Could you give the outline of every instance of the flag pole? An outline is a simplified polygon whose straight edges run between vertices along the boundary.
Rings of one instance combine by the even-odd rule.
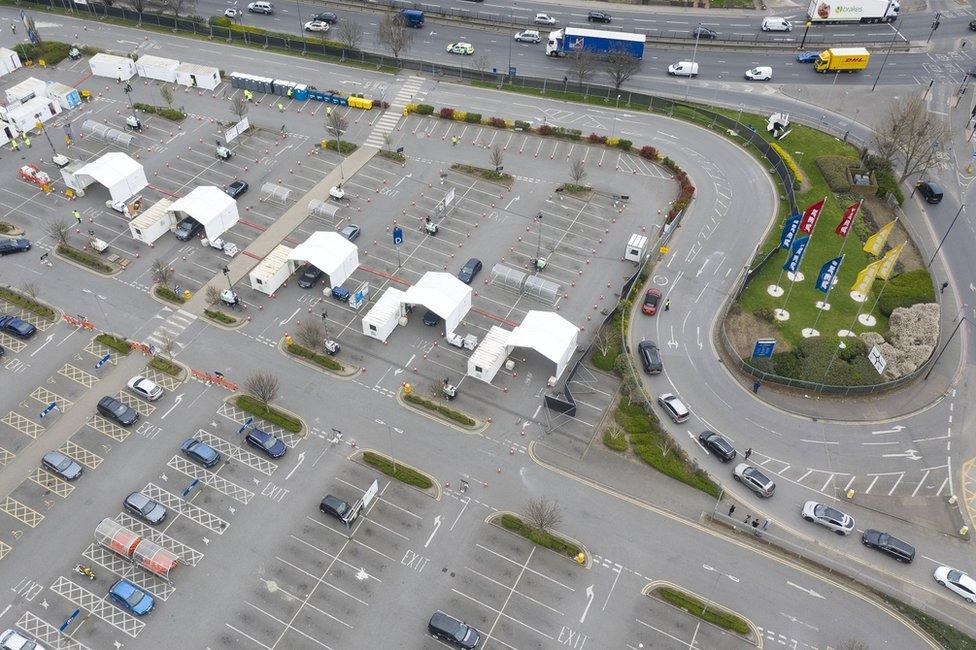
[[[821,207],[816,219],[814,222],[810,232],[807,236],[808,238],[807,243],[796,266],[796,270],[794,273],[794,278],[798,272],[799,273],[806,250],[809,246],[817,225],[820,221],[827,197],[825,196],[821,202]],[[782,310],[786,312],[793,285],[796,283],[796,280],[791,280],[791,284],[786,294]]]
[[[836,268],[832,279],[826,293],[823,303],[824,307],[819,310],[814,323],[811,328],[816,333],[816,328],[823,313],[829,309],[829,297],[834,285],[839,282],[839,272],[844,260],[845,255],[841,254],[841,259]]]

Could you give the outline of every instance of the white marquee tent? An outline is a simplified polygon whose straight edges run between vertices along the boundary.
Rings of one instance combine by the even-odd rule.
[[[319,231],[313,233],[306,241],[298,245],[289,255],[289,260],[297,263],[308,262],[327,275],[331,286],[341,286],[359,266],[358,253],[358,247],[340,234],[333,231]]]
[[[190,193],[174,202],[167,210],[174,213],[177,222],[188,216],[203,225],[207,237],[211,242],[217,239],[239,221],[238,209],[236,201],[221,189],[215,186],[200,186],[193,189]]]
[[[533,349],[555,363],[556,369],[553,376],[559,379],[576,349],[579,328],[554,312],[534,311],[527,312],[521,324],[513,330],[506,344],[510,351],[513,347],[524,347]]]
[[[445,320],[445,333],[450,334],[454,332],[461,320],[471,308],[472,289],[453,275],[445,272],[426,272],[416,284],[407,289],[403,297],[403,302],[408,304],[423,305]]]
[[[364,317],[362,321],[362,328],[363,334],[385,342],[390,334],[396,326],[400,318],[404,313],[403,303],[404,299],[404,292],[391,286],[383,294]]]
[[[127,155],[120,152],[109,152],[73,171],[69,171],[70,167],[62,170],[62,176],[67,186],[77,190],[83,190],[96,181],[107,188],[113,202],[125,201],[148,186],[143,166]]]

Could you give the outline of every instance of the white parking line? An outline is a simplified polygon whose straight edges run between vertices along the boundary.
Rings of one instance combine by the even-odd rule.
[[[561,616],[565,615],[564,613],[537,600],[519,591],[513,591],[522,597],[555,613]],[[501,587],[508,588],[508,586],[488,576],[477,571],[469,566],[464,566],[465,569],[489,582]]]
[[[225,623],[225,626],[233,630],[242,636],[253,642],[259,646],[268,650],[272,650],[271,646],[267,646],[248,634],[228,623]]]

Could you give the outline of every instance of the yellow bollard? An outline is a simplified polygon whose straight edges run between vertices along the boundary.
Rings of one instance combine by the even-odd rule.
[[[584,553],[583,552],[579,552],[576,556],[575,558],[576,562],[580,565],[584,565],[586,562],[586,557]]]
[[[183,296],[184,302],[189,302],[192,297],[192,293],[188,290],[184,290],[183,292]]]
[[[965,525],[960,528],[959,533],[962,537],[967,535],[969,530],[968,526]]]
[[[413,391],[413,386],[409,383],[405,383],[403,387],[404,394],[407,395],[411,395]]]
[[[849,500],[853,500],[855,493],[853,489],[848,489],[850,490],[847,490],[846,496]]]
[[[286,334],[284,338],[285,345],[287,346],[291,346],[293,342],[293,338],[289,335]]]

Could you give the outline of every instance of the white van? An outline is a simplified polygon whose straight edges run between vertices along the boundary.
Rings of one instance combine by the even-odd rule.
[[[759,66],[754,68],[750,69],[745,72],[745,77],[750,80],[772,80],[772,68],[767,66]]]
[[[784,18],[776,17],[768,17],[763,19],[761,27],[762,31],[781,31],[790,32],[793,26],[792,23]]]
[[[699,71],[699,66],[698,62],[680,61],[673,64],[668,67],[668,74],[674,76],[679,76],[696,77]]]
[[[260,0],[249,3],[247,8],[249,13],[262,13],[268,15],[274,14],[274,7],[272,3],[266,1]]]

